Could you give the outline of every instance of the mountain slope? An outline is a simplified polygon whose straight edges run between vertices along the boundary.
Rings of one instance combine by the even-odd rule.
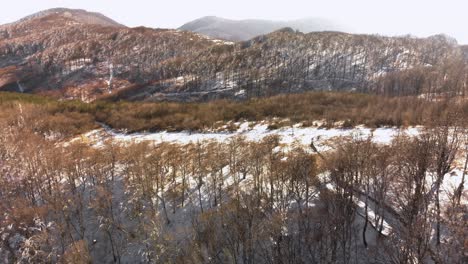
[[[306,91],[328,90],[341,91],[355,91],[394,95],[414,95],[444,93],[459,93],[466,90],[467,74],[466,61],[463,57],[461,48],[451,38],[441,35],[423,39],[408,37],[389,37],[348,34],[336,32],[317,32],[305,34],[287,28],[243,42],[232,45],[218,45],[200,51],[196,60],[183,62],[176,74],[177,78],[167,79],[147,85],[144,89],[126,90],[124,94],[119,94],[115,99],[150,100],[173,100],[177,101],[196,100],[207,100],[215,98],[241,99],[262,96],[269,96],[281,93],[298,93]]]
[[[324,19],[311,18],[289,21],[274,21],[254,19],[244,20],[233,20],[212,16],[207,16],[185,24],[178,29],[199,33],[213,38],[222,39],[233,41],[245,41],[257,36],[267,34],[285,27],[289,27],[306,33],[316,31],[338,31],[343,30],[343,28],[334,24],[331,22]]]
[[[168,69],[175,59],[186,60],[186,56],[194,56],[197,50],[214,45],[214,42],[196,34],[172,30],[141,28],[128,28],[109,22],[113,20],[79,10],[70,10],[52,11],[48,10],[26,18],[11,24],[0,26],[0,89],[18,91],[50,93],[67,98],[81,98],[85,100],[93,99],[100,95],[133,85],[138,81],[145,81],[140,77],[142,71],[150,71],[156,76],[165,76],[164,68]]]
[[[68,11],[36,15],[12,24],[0,26],[0,90],[48,94],[67,99],[94,100],[98,98],[158,101],[166,100],[181,101],[197,101],[221,98],[240,99],[286,93],[322,90],[355,91],[395,95],[467,94],[468,72],[466,47],[460,46],[451,38],[441,35],[426,38],[400,37],[389,37],[351,34],[336,32],[314,32],[306,34],[286,28],[245,41],[233,43],[209,38],[197,33],[170,29],[130,28],[91,23],[73,16],[65,15]]]

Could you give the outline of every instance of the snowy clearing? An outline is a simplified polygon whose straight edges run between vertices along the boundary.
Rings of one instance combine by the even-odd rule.
[[[164,131],[152,133],[138,133],[128,134],[107,128],[99,129],[91,131],[74,140],[81,139],[99,146],[104,139],[112,139],[122,143],[131,142],[136,142],[151,141],[155,143],[161,143],[165,142],[183,144],[193,143],[212,140],[223,142],[237,136],[242,136],[251,141],[259,141],[266,137],[276,135],[280,137],[282,144],[287,145],[295,143],[305,146],[309,145],[313,141],[319,149],[324,150],[328,148],[326,144],[330,139],[354,136],[366,138],[372,134],[374,143],[388,144],[397,136],[403,134],[410,136],[414,136],[419,134],[421,127],[411,127],[402,129],[394,128],[381,128],[373,129],[360,126],[353,129],[345,129],[337,128],[327,129],[316,127],[303,127],[299,124],[293,126],[270,130],[267,123],[259,123],[245,122],[239,124],[239,130],[232,132],[170,132]]]
[[[348,137],[355,137],[366,138],[372,135],[372,140],[377,143],[384,144],[390,144],[393,139],[399,135],[418,136],[423,127],[393,128],[379,128],[373,129],[361,126],[351,129],[334,128],[328,129],[317,127],[304,127],[300,124],[276,129],[268,129],[269,124],[265,122],[256,123],[252,122],[244,122],[242,123],[235,123],[238,127],[237,131],[231,132],[170,132],[164,131],[152,133],[135,133],[129,134],[117,131],[104,126],[100,129],[93,130],[79,137],[72,140],[73,141],[81,140],[90,143],[97,147],[102,146],[104,140],[113,140],[117,142],[125,144],[129,143],[150,142],[157,144],[162,143],[187,144],[208,141],[226,142],[235,137],[240,136],[244,137],[249,141],[260,141],[266,137],[275,135],[279,136],[283,151],[287,151],[293,144],[297,144],[301,146],[308,146],[312,141],[319,151],[325,151],[330,150],[331,144],[334,139],[340,139]],[[441,199],[445,204],[449,202],[449,194],[453,193],[460,183],[462,178],[462,169],[458,166],[446,176],[442,186],[441,185],[442,195]],[[430,178],[427,183],[431,183]]]

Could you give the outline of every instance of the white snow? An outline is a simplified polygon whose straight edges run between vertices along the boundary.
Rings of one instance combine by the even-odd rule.
[[[243,90],[240,90],[234,94],[237,96],[241,96],[245,94],[245,90],[241,89]]]
[[[456,190],[460,185],[462,182],[463,169],[459,168],[456,168],[451,172],[444,176],[444,179],[441,186],[441,199],[442,203],[449,203],[452,196]],[[463,193],[463,195],[467,195],[468,191],[465,184],[466,182],[466,175],[463,184],[465,187]],[[468,200],[466,199],[461,199],[461,204],[465,205],[468,204]]]
[[[229,41],[228,41],[217,39],[211,39],[212,42],[218,44],[230,45],[234,45],[236,43]]]
[[[393,138],[401,134],[405,134],[410,136],[418,134],[420,128],[416,127],[412,127],[403,129],[393,128],[381,128],[373,129],[360,126],[353,129],[343,129],[337,128],[327,129],[323,129],[316,127],[301,127],[299,124],[288,127],[272,130],[268,130],[268,123],[264,122],[258,123],[245,122],[239,124],[238,130],[234,132],[190,132],[186,131],[180,132],[170,132],[164,131],[152,133],[140,133],[128,134],[109,129],[100,129],[89,132],[81,136],[80,139],[93,142],[97,145],[101,145],[103,139],[108,138],[124,143],[129,142],[134,142],[151,141],[155,143],[160,143],[165,142],[183,144],[193,143],[212,140],[222,142],[224,142],[236,136],[243,136],[249,141],[259,141],[266,137],[276,135],[280,137],[282,145],[289,145],[294,143],[307,146],[313,141],[316,147],[321,150],[328,150],[327,141],[332,138],[357,137],[361,137],[366,138],[372,134],[374,143],[389,144]]]
[[[375,213],[369,204],[367,210],[368,219],[369,223],[374,226],[375,229],[379,229],[377,228],[379,227],[375,226],[375,220],[379,218],[375,215]],[[386,236],[390,235],[392,231],[392,228],[386,220],[383,220],[382,227],[382,231],[381,233]],[[365,207],[366,205],[364,201],[358,200],[356,203],[360,210],[363,217],[365,217]]]

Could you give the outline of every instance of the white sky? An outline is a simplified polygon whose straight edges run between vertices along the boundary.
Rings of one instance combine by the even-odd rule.
[[[468,0],[284,0],[280,1],[274,0],[16,0],[10,1],[2,0],[0,15],[0,24],[14,21],[25,16],[44,9],[59,7],[79,8],[99,12],[127,26],[139,26],[171,28],[176,28],[189,21],[207,15],[213,15],[233,19],[256,18],[264,19],[287,20],[308,17],[317,17],[329,19],[357,33],[376,33],[384,35],[400,35],[409,34],[423,37],[440,33],[444,33],[454,37],[461,43],[468,44]]]

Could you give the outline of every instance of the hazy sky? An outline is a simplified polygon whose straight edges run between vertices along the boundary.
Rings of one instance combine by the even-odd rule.
[[[410,34],[422,37],[440,33],[444,33],[454,37],[461,43],[468,44],[468,0],[285,0],[281,1],[271,0],[19,0],[7,1],[3,0],[0,18],[0,24],[14,21],[37,11],[54,7],[64,7],[85,9],[100,12],[127,26],[138,26],[176,28],[189,21],[203,16],[212,15],[235,19],[252,18],[287,20],[308,17],[317,17],[329,19],[357,33],[378,33],[384,35],[397,35]]]

